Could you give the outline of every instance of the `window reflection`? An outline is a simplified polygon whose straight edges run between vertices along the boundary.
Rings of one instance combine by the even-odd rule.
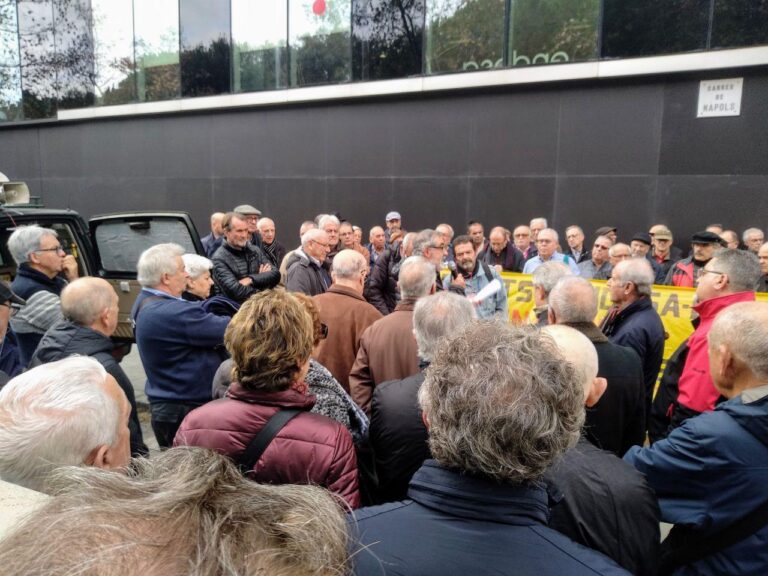
[[[600,4],[598,0],[512,0],[509,36],[509,66],[520,66],[593,60],[597,58],[597,32]]]
[[[466,71],[495,68],[503,66],[504,22],[505,4],[504,0],[436,0],[428,4],[425,71],[429,74],[443,72]]]
[[[57,94],[56,85],[56,65],[54,37],[53,4],[50,0],[18,0],[17,7],[22,89],[23,115],[25,119],[35,119],[53,117],[56,111],[55,103]]]
[[[233,92],[256,91],[287,87],[287,0],[261,0],[257,3],[250,0],[232,0],[233,77]]]
[[[95,65],[95,93],[97,103],[106,105],[128,103],[136,100],[136,73],[133,54],[133,8],[131,0],[92,0]]]
[[[139,101],[165,100],[177,98],[180,94],[179,61],[179,42],[178,27],[179,17],[177,0],[134,0],[134,23],[137,95]]]
[[[370,80],[406,77],[420,74],[422,67],[423,34],[425,14],[425,0],[352,0],[352,54],[353,78],[357,80]]]
[[[715,0],[712,29],[711,48],[751,46],[762,44],[768,44],[768,0]]]
[[[18,45],[18,25],[16,13],[16,0],[0,0],[0,122],[18,120],[23,119],[21,106],[22,98],[20,60]]]
[[[230,92],[230,0],[180,0],[181,53],[180,58],[182,97],[203,96]]]
[[[611,58],[655,55],[706,49],[709,26],[709,15],[711,0],[604,0],[602,43],[602,57]]]
[[[350,33],[350,0],[289,0],[290,77],[291,85],[296,86],[349,81],[351,72]]]

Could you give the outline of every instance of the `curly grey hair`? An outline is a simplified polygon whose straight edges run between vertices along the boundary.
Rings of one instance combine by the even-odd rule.
[[[468,299],[447,291],[442,291],[418,300],[414,308],[413,324],[420,357],[430,363],[433,359],[439,346],[449,337],[464,327],[475,318],[474,306],[470,303]]]
[[[434,361],[426,371],[426,379],[419,392],[420,405],[429,423],[429,444],[433,457],[442,465],[505,482],[517,483],[537,480],[556,459],[577,442],[584,419],[584,391],[573,367],[564,360],[551,337],[532,327],[515,326],[495,320],[483,320],[474,322],[439,349]]]

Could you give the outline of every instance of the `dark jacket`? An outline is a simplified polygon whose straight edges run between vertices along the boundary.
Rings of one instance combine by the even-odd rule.
[[[30,267],[28,263],[21,263],[17,270],[17,275],[11,285],[12,290],[19,296],[27,301],[15,316],[11,318],[10,323],[15,333],[18,344],[19,358],[23,367],[27,366],[44,333],[54,324],[62,318],[59,298],[62,290],[67,284],[66,280],[59,276],[52,278]]]
[[[280,272],[275,268],[267,272],[259,273],[259,267],[263,264],[269,264],[268,260],[263,254],[260,249],[249,243],[243,248],[236,248],[224,242],[211,258],[213,262],[213,276],[217,286],[226,297],[242,303],[255,293],[275,287],[280,281]],[[244,286],[239,283],[240,280],[249,276],[253,282],[248,286]]]
[[[382,503],[402,500],[407,497],[408,485],[413,475],[431,455],[428,445],[428,433],[423,421],[417,395],[425,376],[423,371],[428,364],[421,363],[422,371],[405,379],[385,382],[374,389],[371,408],[370,442],[374,456],[378,482],[378,501]]]
[[[514,574],[518,576],[570,576],[604,574],[627,574],[608,558],[577,544],[546,526],[548,512],[546,491],[541,484],[525,485],[502,484],[442,468],[430,459],[414,474],[408,494],[410,500],[362,509],[356,512],[349,523],[355,574],[363,576],[393,575],[444,576],[479,576],[503,574]]]
[[[653,390],[658,377],[663,357],[665,338],[665,331],[659,315],[653,308],[652,302],[649,297],[643,297],[614,314],[613,310],[606,316],[600,328],[612,343],[632,348],[640,357],[643,367],[643,377],[645,386],[646,406],[645,412],[649,413]]]
[[[664,284],[667,285],[682,287],[695,287],[698,283],[699,270],[706,264],[694,261],[692,256],[673,263],[665,279]]]
[[[367,301],[375,307],[381,314],[386,315],[394,311],[399,299],[398,288],[399,271],[401,260],[400,251],[387,249],[375,262],[371,267],[370,278],[364,295]]]
[[[97,360],[116,381],[125,394],[131,406],[131,411],[128,424],[130,432],[131,452],[133,456],[148,455],[148,449],[144,443],[136,405],[134,390],[130,380],[112,354],[113,344],[110,338],[87,327],[79,326],[67,320],[61,320],[47,331],[43,337],[30,363],[30,368],[43,364],[60,360],[72,355],[90,356]]]
[[[656,575],[660,538],[660,512],[656,497],[641,474],[613,454],[595,447],[585,438],[581,438],[577,445],[566,453],[545,475],[552,502],[549,526],[580,544],[601,552],[635,575],[652,576]]]
[[[288,264],[286,276],[286,287],[287,291],[301,292],[310,296],[314,296],[326,292],[332,283],[329,275],[325,269],[314,262],[297,250],[291,257],[294,260]]]
[[[254,466],[252,478],[257,481],[278,484],[315,484],[325,487],[339,495],[353,508],[359,506],[359,497],[356,460],[352,440],[348,430],[337,422],[309,412],[315,401],[314,396],[302,394],[292,389],[276,392],[249,391],[233,381],[225,398],[213,401],[194,410],[187,415],[177,433],[173,446],[183,445],[209,448],[233,458],[239,457],[250,442],[276,412],[283,408],[298,408],[306,411],[289,421],[277,434]]]
[[[695,534],[713,535],[768,501],[768,399],[765,387],[746,391],[741,395],[717,406],[715,410],[687,420],[667,437],[648,448],[632,447],[624,458],[646,476],[648,483],[656,492],[661,509],[662,521],[690,527]],[[768,566],[768,524],[744,540],[675,572],[680,575],[765,574]]]
[[[202,303],[189,302],[169,296],[159,296],[142,289],[130,314],[135,324],[134,332],[142,363],[147,376],[145,391],[149,401],[174,402],[205,402],[211,399],[211,386],[215,372],[226,355],[223,348],[223,336],[230,319],[226,316],[218,316],[206,312]],[[146,298],[152,299],[144,304]]]
[[[568,324],[590,339],[598,353],[598,376],[606,379],[608,383],[606,391],[595,406],[587,409],[585,427],[585,432],[590,441],[600,448],[610,451],[620,457],[633,445],[642,445],[645,438],[645,390],[641,360],[633,349],[611,343],[608,339],[592,322]]]
[[[223,236],[221,236],[214,238],[213,234],[210,233],[202,238],[201,237],[201,242],[207,257],[210,258],[222,244],[223,240]]]
[[[274,268],[275,270],[279,270],[281,263],[287,252],[284,246],[279,241],[275,240],[269,245],[262,243],[261,249],[264,255]]]
[[[525,261],[523,254],[516,248],[512,242],[508,242],[499,255],[496,255],[489,244],[478,256],[477,260],[484,262],[490,266],[500,265],[503,272],[522,272]]]

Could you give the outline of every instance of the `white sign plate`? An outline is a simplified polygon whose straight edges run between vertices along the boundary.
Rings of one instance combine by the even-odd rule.
[[[701,118],[712,117],[739,116],[741,105],[743,82],[743,78],[729,78],[731,79],[709,80],[700,82],[697,117]]]

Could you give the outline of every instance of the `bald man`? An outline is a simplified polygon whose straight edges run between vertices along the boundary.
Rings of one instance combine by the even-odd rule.
[[[279,269],[281,265],[282,261],[286,254],[286,249],[280,242],[276,240],[276,230],[274,220],[265,217],[260,219],[257,224],[257,228],[262,240],[262,248],[264,253],[275,269]]]
[[[85,277],[76,280],[65,287],[61,295],[61,306],[63,319],[55,324],[45,333],[30,362],[30,367],[57,361],[72,355],[90,356],[97,360],[116,381],[124,393],[131,407],[129,422],[131,452],[133,456],[141,456],[149,454],[144,442],[137,412],[134,390],[130,380],[112,354],[113,344],[110,337],[117,328],[118,318],[118,295],[106,280],[93,277]]]
[[[211,233],[200,239],[207,256],[210,257],[220,246],[223,240],[223,236],[222,221],[225,215],[223,212],[216,212],[212,214],[211,213],[210,222]]]
[[[544,476],[555,504],[551,508],[549,527],[588,547],[603,553],[633,574],[644,576],[655,576],[659,552],[660,533],[659,528],[660,511],[654,494],[641,474],[611,453],[593,446],[583,434],[576,446],[565,453],[561,461],[553,465]],[[585,335],[573,328],[562,325],[549,325],[541,330],[553,339],[561,355],[574,368],[574,378],[580,380],[584,390],[584,403],[587,408],[595,406],[609,385],[604,378],[598,377],[598,357],[595,347]]]

